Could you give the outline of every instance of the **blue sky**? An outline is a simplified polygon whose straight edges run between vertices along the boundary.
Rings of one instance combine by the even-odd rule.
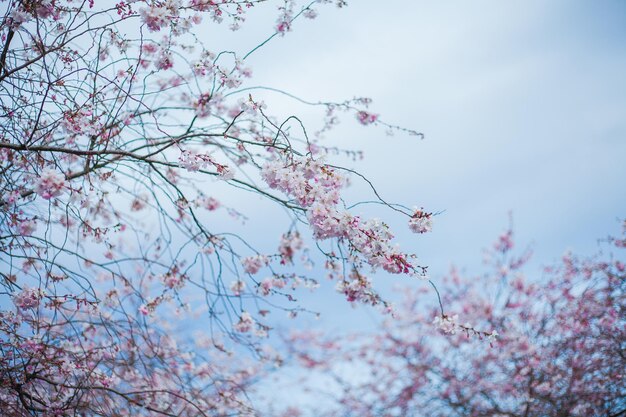
[[[422,141],[400,135],[388,138],[382,130],[366,129],[347,119],[331,140],[366,151],[363,163],[353,165],[370,178],[387,200],[444,211],[435,221],[433,233],[424,237],[408,233],[403,222],[393,223],[402,247],[417,253],[436,281],[454,263],[473,276],[482,273],[482,251],[508,226],[508,212],[512,212],[517,241],[520,246],[531,245],[535,253],[530,271],[558,259],[568,249],[581,254],[594,254],[598,249],[597,239],[619,231],[619,219],[626,218],[626,1],[442,1],[358,0],[342,10],[324,8],[315,22],[301,21],[288,36],[276,40],[250,59],[258,83],[279,87],[311,100],[349,98],[360,94],[374,99],[372,109],[387,121],[423,131],[427,137]],[[338,333],[373,329],[380,316],[362,309],[351,310],[331,288],[322,289],[306,303],[323,312],[321,320],[308,324]],[[386,290],[407,280],[379,273],[375,285]],[[304,407],[319,405],[319,400],[289,392]],[[292,104],[284,104],[286,115]]]
[[[474,273],[480,273],[481,253],[508,224],[508,213],[512,211],[518,242],[535,248],[535,265],[550,263],[568,249],[590,254],[597,250],[597,239],[619,231],[619,218],[625,217],[626,195],[626,3],[619,1],[472,1],[352,1],[347,8],[322,7],[317,20],[296,22],[293,32],[266,45],[248,60],[254,71],[254,84],[280,88],[309,100],[341,100],[361,95],[374,99],[371,109],[387,121],[424,132],[427,138],[422,141],[400,134],[389,138],[382,129],[365,129],[349,118],[327,139],[327,143],[366,151],[364,162],[348,163],[370,178],[387,200],[444,212],[436,219],[433,234],[417,237],[406,230],[404,220],[394,224],[401,247],[417,253],[435,277],[445,272],[452,262]],[[244,52],[271,31],[271,10],[260,11],[263,15],[251,13],[247,28],[227,38],[219,36],[220,46]],[[265,98],[274,114],[293,114],[293,102],[269,94]],[[349,307],[340,307],[341,296],[330,295],[310,300],[321,309],[350,312]],[[297,109],[298,114],[314,126],[320,115],[308,108]],[[255,226],[253,215],[247,229],[263,235],[271,231],[266,224]],[[351,327],[360,315],[348,317],[332,324]],[[380,277],[381,286],[399,282],[394,278]],[[356,184],[351,192],[357,199],[365,189]]]

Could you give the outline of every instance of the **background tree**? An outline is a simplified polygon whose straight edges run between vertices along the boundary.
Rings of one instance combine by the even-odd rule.
[[[270,329],[264,317],[272,310],[305,311],[292,294],[297,287],[317,287],[315,277],[304,276],[294,264],[310,263],[303,243],[311,234],[346,300],[390,308],[374,289],[364,270],[382,269],[390,273],[424,277],[426,269],[392,243],[393,235],[383,221],[358,217],[341,197],[349,176],[366,181],[360,174],[332,164],[329,151],[340,151],[319,141],[346,112],[362,124],[396,129],[368,110],[369,99],[313,103],[324,111],[323,127],[310,136],[296,115],[282,120],[269,115],[263,102],[254,98],[259,89],[243,84],[252,74],[244,62],[247,56],[206,47],[200,25],[226,23],[236,30],[244,21],[246,10],[265,3],[279,6],[274,36],[288,32],[297,17],[315,17],[318,2],[345,6],[344,0],[303,3],[292,1],[179,0],[106,2],[102,1],[21,0],[3,2],[0,63],[0,304],[0,408],[8,415],[134,415],[242,415],[255,413],[245,391],[265,367],[282,359],[262,342]],[[276,236],[275,251],[265,254],[247,238],[210,217],[223,210],[236,219],[245,218],[245,208],[224,206],[220,196],[251,192],[273,202],[292,225]],[[428,232],[433,214],[383,202],[372,187],[374,201],[405,217],[413,232]],[[254,360],[241,349],[244,345],[256,355]]]
[[[289,342],[305,369],[322,371],[328,389],[320,390],[316,379],[303,377],[305,383],[332,406],[317,411],[315,415],[354,416],[620,416],[626,415],[626,385],[624,381],[626,338],[626,266],[623,256],[626,239],[609,239],[607,252],[587,259],[567,252],[558,263],[544,269],[541,278],[525,272],[530,253],[515,254],[513,236],[510,230],[501,236],[486,254],[491,273],[484,276],[467,276],[454,269],[449,274],[442,299],[447,315],[441,316],[439,306],[434,306],[430,314],[424,314],[424,306],[430,302],[422,290],[404,290],[406,297],[396,320],[388,320],[375,335],[351,335],[335,338],[308,332],[295,333]],[[309,415],[293,407],[284,415]],[[466,320],[490,333],[476,332]],[[297,375],[317,375],[311,371]]]

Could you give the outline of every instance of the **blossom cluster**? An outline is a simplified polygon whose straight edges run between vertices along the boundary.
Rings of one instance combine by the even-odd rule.
[[[35,181],[35,192],[45,199],[49,200],[62,194],[63,190],[68,187],[64,175],[57,171],[49,168],[43,171]]]
[[[362,270],[367,265],[396,273],[413,270],[408,257],[391,244],[392,234],[382,220],[363,220],[343,209],[340,194],[347,181],[340,170],[317,159],[302,157],[297,149],[320,155],[328,148],[297,135],[273,116],[265,103],[248,94],[256,88],[244,84],[252,72],[238,52],[210,52],[192,29],[202,22],[229,20],[236,30],[250,7],[270,3],[263,0],[194,0],[116,1],[30,0],[9,2],[0,30],[7,47],[0,77],[9,88],[0,93],[5,113],[0,141],[0,287],[9,301],[0,311],[0,369],[0,408],[7,415],[181,415],[253,415],[244,391],[256,373],[231,358],[247,346],[258,356],[280,362],[260,346],[269,329],[260,318],[279,308],[293,318],[307,310],[291,291],[317,288],[318,281],[295,271],[299,255],[305,268],[314,263],[297,228],[308,220],[317,239],[334,239],[342,254],[321,252],[320,257],[334,261],[338,289],[350,300],[375,304],[381,302]],[[226,213],[242,223],[247,213],[225,205],[224,192],[250,192],[283,205],[291,225],[273,254],[262,254],[237,223],[231,230]],[[291,31],[298,16],[314,18],[321,3],[346,4],[342,0],[307,2],[287,0],[278,13],[277,32]],[[186,347],[188,326],[175,320],[188,314],[187,321],[203,316],[204,345]],[[354,114],[370,102],[356,98],[342,103],[325,103],[329,128],[340,120],[330,107]],[[257,182],[259,170],[269,185],[288,194],[288,199],[276,197]],[[376,114],[361,114],[362,124],[381,124]],[[208,187],[207,178],[228,180]],[[358,151],[341,150],[355,159]]]
[[[324,164],[321,160],[307,159],[303,160],[294,160],[286,165],[278,160],[273,161],[264,166],[262,176],[271,188],[276,188],[295,198],[299,204],[307,209],[307,217],[315,238],[322,240],[330,238],[342,238],[347,240],[354,251],[362,256],[373,267],[380,267],[391,273],[409,273],[415,270],[408,260],[408,256],[400,251],[398,247],[391,244],[393,236],[386,224],[377,219],[363,220],[358,216],[354,216],[348,210],[339,210],[340,190],[345,186],[345,178],[330,166]]]
[[[281,258],[281,263],[282,265],[293,263],[293,258],[296,252],[303,248],[303,242],[301,238],[299,233],[297,232],[289,232],[282,235],[279,247],[279,251]]]
[[[511,415],[565,415],[579,417],[614,415],[621,413],[626,389],[621,382],[626,364],[620,341],[626,340],[624,283],[626,278],[622,249],[616,238],[610,238],[611,252],[586,258],[567,253],[558,263],[544,269],[541,279],[523,274],[529,258],[526,253],[515,255],[513,234],[510,230],[500,236],[490,249],[490,254],[498,259],[489,263],[489,272],[479,277],[463,276],[455,269],[443,280],[450,284],[442,295],[440,305],[432,306],[431,315],[422,312],[427,301],[422,288],[404,288],[405,301],[397,310],[397,319],[385,321],[376,334],[349,334],[342,338],[321,336],[309,332],[296,334],[291,340],[291,347],[297,354],[303,370],[318,369],[340,386],[336,401],[323,416],[357,416],[410,415],[411,410],[418,410],[425,415]],[[469,324],[461,324],[460,317],[477,323],[490,331],[477,331]],[[355,367],[362,372],[357,380],[344,371]],[[326,393],[326,389],[312,388],[316,396]],[[500,273],[503,264],[511,273],[505,276]],[[444,315],[442,307],[458,313]],[[293,406],[291,413],[307,411]]]
[[[424,209],[415,209],[413,214],[409,220],[409,227],[412,232],[421,234],[426,233],[432,231],[432,213],[427,213],[422,210]]]
[[[39,305],[44,294],[43,290],[37,288],[33,288],[25,287],[19,293],[15,294],[13,298],[13,302],[19,309],[23,310],[36,309]]]
[[[277,159],[266,164],[261,173],[263,178],[270,187],[282,191],[296,200],[299,205],[306,209],[306,215],[314,237],[319,240],[334,238],[347,242],[352,262],[356,265],[364,262],[374,269],[381,268],[390,273],[397,274],[401,273],[419,275],[424,272],[410,262],[410,256],[402,252],[397,245],[392,244],[393,234],[385,223],[377,219],[364,220],[360,217],[339,208],[341,190],[346,184],[346,179],[334,168],[324,164],[322,159],[305,158],[299,159],[294,158],[286,164]],[[372,289],[370,280],[357,270],[346,277],[342,277],[336,288],[345,294],[349,301],[359,301],[375,305],[381,300]]]
[[[241,259],[241,262],[244,268],[245,272],[253,275],[259,272],[260,269],[268,264],[269,260],[267,256],[261,255],[257,255],[253,256],[246,257]]]
[[[209,154],[203,153],[203,154],[188,150],[182,150],[179,159],[180,166],[191,172],[195,172],[204,169],[210,165],[214,167],[219,177],[224,180],[229,180],[234,178],[235,174],[233,168],[227,165],[216,162]]]
[[[364,125],[368,125],[373,123],[377,121],[379,116],[375,114],[365,111],[360,111],[356,113],[356,117],[359,122]]]

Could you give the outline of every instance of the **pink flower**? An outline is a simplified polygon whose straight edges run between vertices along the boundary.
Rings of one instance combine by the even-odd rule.
[[[239,332],[246,333],[244,332],[249,332],[253,327],[255,322],[251,315],[247,312],[245,311],[241,313],[241,314],[239,322],[234,325],[234,329]]]
[[[161,53],[163,54],[160,54],[156,62],[155,63],[155,67],[160,70],[165,70],[169,69],[173,67],[173,62],[171,58],[171,55],[165,52]]]
[[[236,280],[238,281],[233,281],[230,286],[231,291],[235,296],[239,296],[244,290],[246,286],[245,282],[240,280]]]
[[[196,202],[196,205],[203,207],[208,210],[211,211],[217,210],[221,205],[221,203],[216,199],[212,197],[208,197],[200,196]]]
[[[137,197],[132,201],[131,206],[131,211],[139,211],[145,208],[146,206],[146,202],[148,198],[147,195],[143,195],[139,197]]]
[[[268,264],[269,261],[267,257],[262,255],[253,256],[242,258],[241,262],[246,272],[252,274],[256,274],[263,266]]]
[[[420,234],[430,232],[432,229],[432,213],[427,213],[421,210],[416,209],[413,215],[409,221],[409,227],[412,232]]]
[[[496,250],[504,253],[512,249],[514,245],[513,238],[513,234],[511,230],[508,230],[508,231],[500,236],[497,242],[496,242],[494,246]]]
[[[287,283],[285,279],[274,278],[272,281],[272,286],[275,288],[281,289],[285,287]]]
[[[197,115],[203,118],[208,117],[212,114],[212,110],[216,107],[220,106],[221,102],[223,98],[221,95],[217,94],[212,95],[207,92],[200,95],[192,104],[195,109]]]
[[[148,8],[143,8],[138,11],[141,16],[142,21],[146,24],[149,30],[155,32],[160,30],[162,26],[165,26],[169,21],[168,10],[164,7],[160,7],[152,6]]]
[[[277,27],[276,26],[277,31],[283,34],[286,32],[291,30],[291,26],[290,22],[286,20],[281,20],[283,21],[278,22]]]
[[[60,173],[52,169],[46,169],[38,178],[35,185],[35,192],[45,199],[48,200],[61,194],[66,186],[66,181],[64,176]]]
[[[217,164],[216,166],[218,174],[219,174],[219,178],[225,180],[225,181],[230,180],[232,180],[235,176],[234,170],[230,167],[226,165]]]
[[[168,272],[168,273],[162,276],[161,279],[165,286],[171,289],[180,288],[183,286],[183,282],[184,276],[182,276],[175,272]]]
[[[434,318],[433,324],[439,329],[446,333],[455,334],[458,327],[458,315],[449,316],[445,315],[441,316],[439,315]]]
[[[373,123],[376,122],[379,116],[375,114],[367,112],[368,111],[361,111],[357,112],[356,117],[359,122],[364,125],[368,125]]]
[[[186,150],[182,150],[179,158],[179,162],[180,166],[186,169],[191,172],[195,172],[199,170],[207,167],[209,163],[213,163],[211,157],[207,154],[199,154],[193,151]]]
[[[10,205],[14,204],[20,197],[21,195],[19,191],[15,190],[5,194],[2,198],[4,202]]]
[[[147,305],[143,304],[139,307],[138,311],[143,315],[146,316],[150,313],[150,311]]]
[[[31,235],[34,231],[36,227],[36,221],[32,219],[27,219],[29,220],[23,220],[19,222],[18,227],[18,233],[23,236],[27,236]]]
[[[298,232],[292,233],[290,232],[286,234],[283,234],[279,248],[279,251],[281,255],[281,264],[293,263],[293,257],[296,251],[302,248],[303,243]]]
[[[259,289],[263,295],[267,296],[268,295],[269,295],[273,286],[273,282],[272,278],[265,278],[259,285]]]
[[[29,21],[33,17],[21,8],[14,8],[9,14],[10,21],[13,28],[17,28],[24,23]]]
[[[30,309],[34,309],[38,307],[40,303],[40,301],[44,294],[40,289],[24,287],[22,291],[17,294],[13,296],[13,302],[18,308],[23,310]]]

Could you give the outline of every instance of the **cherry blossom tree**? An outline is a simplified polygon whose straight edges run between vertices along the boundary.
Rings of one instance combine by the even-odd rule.
[[[444,316],[436,304],[429,314],[423,309],[429,302],[422,289],[402,291],[406,294],[404,305],[398,309],[396,320],[388,320],[376,335],[351,335],[335,338],[310,332],[294,333],[289,344],[304,369],[310,372],[297,375],[311,375],[316,370],[322,372],[328,390],[315,389],[314,379],[305,379],[299,383],[309,385],[315,394],[330,405],[310,415],[353,416],[620,416],[626,415],[626,388],[624,371],[626,367],[626,264],[622,253],[626,247],[626,224],[625,222],[623,238],[605,241],[604,253],[591,257],[580,257],[567,252],[558,263],[544,269],[539,277],[527,273],[530,251],[515,254],[512,231],[505,232],[486,254],[490,272],[485,276],[469,277],[452,268],[441,300],[446,309]],[[293,406],[284,415],[309,415]],[[472,325],[485,331],[471,330]]]
[[[302,273],[315,257],[321,257],[348,301],[391,308],[373,287],[368,272],[379,270],[423,278],[427,269],[417,263],[415,256],[399,249],[388,226],[382,220],[362,218],[342,195],[350,180],[370,182],[355,171],[332,163],[336,152],[357,158],[359,154],[324,142],[342,115],[363,124],[420,137],[419,133],[388,124],[368,108],[370,101],[362,97],[342,102],[307,102],[276,89],[249,86],[246,58],[274,37],[288,33],[299,18],[314,18],[325,2],[343,8],[343,0],[294,1],[236,0],[131,0],[114,3],[101,0],[3,0],[0,63],[0,404],[3,414],[16,416],[125,415],[251,415],[255,412],[246,392],[269,365],[281,363],[281,357],[264,342],[270,329],[265,317],[272,311],[285,310],[293,316],[307,309],[299,304],[293,292],[300,287],[316,288],[319,270],[308,276]],[[275,204],[276,212],[291,225],[272,236],[274,251],[260,250],[240,228],[230,230],[214,219],[225,212],[236,220],[246,219],[245,207],[228,207],[223,197],[237,193],[251,193]],[[202,25],[228,24],[234,30],[244,23],[249,9],[271,6],[279,11],[272,35],[246,54],[218,50],[203,43]],[[259,96],[270,91],[322,110],[322,125],[310,135],[297,114],[283,119],[273,116]],[[430,231],[433,213],[384,202],[372,186],[371,203],[405,219],[409,228],[418,234]],[[312,238],[319,251],[308,251]]]

